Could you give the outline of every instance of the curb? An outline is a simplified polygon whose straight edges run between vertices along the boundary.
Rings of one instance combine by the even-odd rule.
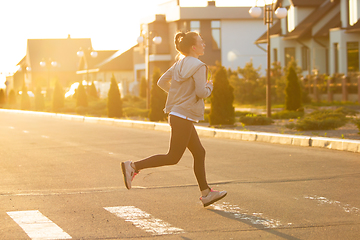
[[[314,147],[345,151],[360,153],[360,140],[355,140],[319,137],[303,136],[284,134],[258,132],[216,129],[207,127],[195,126],[199,136],[248,141],[266,142],[270,143],[309,147]],[[0,112],[4,112],[28,114],[47,117],[90,123],[97,123],[118,126],[144,129],[170,132],[170,126],[165,123],[161,123],[145,121],[128,120],[107,118],[89,117],[74,115],[51,113],[30,111],[16,110],[0,109]]]

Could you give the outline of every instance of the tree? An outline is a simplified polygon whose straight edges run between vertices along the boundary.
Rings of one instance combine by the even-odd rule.
[[[149,117],[150,121],[161,121],[166,119],[166,115],[163,110],[165,106],[167,96],[166,95],[166,94],[157,84],[158,79],[161,77],[160,70],[161,69],[155,68],[152,77],[152,85],[150,99],[150,106]]]
[[[115,75],[112,75],[110,87],[108,94],[108,99],[107,103],[108,111],[108,117],[113,118],[118,118],[122,117],[123,113],[122,108],[122,103],[121,94],[116,80],[114,76]]]
[[[231,72],[229,69],[229,80],[231,84],[234,89],[234,95],[236,102],[241,103],[257,103],[265,101],[266,87],[266,83],[265,78],[260,76],[261,67],[255,69],[251,60],[250,62],[246,63],[245,67],[243,68],[238,67],[237,72]]]
[[[209,117],[210,125],[233,125],[235,120],[235,113],[233,105],[234,98],[233,87],[229,83],[227,76],[227,73],[225,68],[219,64],[217,64],[217,69],[214,75],[214,86],[212,94],[210,99],[211,103],[211,108]]]
[[[301,108],[302,104],[301,87],[299,82],[298,77],[293,66],[290,66],[286,79],[287,79],[285,90],[285,110],[291,111],[295,111]]]
[[[0,107],[1,107],[5,104],[6,100],[5,95],[5,91],[2,89],[0,89]]]
[[[60,82],[60,81],[57,80],[55,84],[55,86],[52,96],[53,94],[52,108],[54,112],[58,112],[60,109],[64,107],[65,97],[64,91],[62,86]],[[49,91],[50,92],[48,87],[47,91],[47,95]]]
[[[77,89],[76,104],[77,107],[87,107],[88,105],[88,101],[87,96],[84,85],[83,85],[81,81]]]
[[[35,109],[39,111],[42,111],[44,109],[45,105],[44,95],[43,95],[41,91],[41,87],[39,87],[41,86],[37,87],[35,94]]]
[[[147,85],[146,78],[143,76],[141,79],[140,86],[140,90],[139,94],[141,98],[146,98],[147,94]]]
[[[94,100],[97,100],[98,98],[98,94],[95,84],[94,86],[94,82],[92,82],[91,86],[90,84],[89,94],[90,98]]]
[[[9,93],[9,97],[8,102],[9,100],[9,105],[12,106],[16,105],[16,95],[14,89],[11,89]]]

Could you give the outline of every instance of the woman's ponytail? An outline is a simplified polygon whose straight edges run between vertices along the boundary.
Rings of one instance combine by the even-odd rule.
[[[191,46],[196,45],[197,38],[196,40],[196,38],[199,34],[196,32],[188,32],[186,33],[180,32],[175,35],[174,43],[175,41],[175,47],[177,51],[183,55],[185,55],[189,54]]]

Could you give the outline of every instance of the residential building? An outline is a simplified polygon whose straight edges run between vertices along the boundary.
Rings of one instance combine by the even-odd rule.
[[[106,98],[109,90],[112,77],[114,77],[118,83],[119,87],[122,97],[129,94],[138,95],[139,90],[138,89],[139,85],[134,82],[134,67],[133,63],[134,53],[134,47],[133,47],[125,51],[97,51],[97,57],[93,58],[90,51],[85,51],[83,55],[80,60],[79,69],[76,73],[82,75],[82,79],[87,80],[88,84],[93,80],[99,92],[100,98]]]
[[[296,60],[298,65],[303,71],[303,75],[318,74],[327,74],[332,75],[336,73],[341,73],[347,75],[355,72],[359,72],[359,66],[360,60],[359,56],[360,26],[359,20],[360,16],[360,0],[279,0],[276,5],[288,8],[288,14],[286,18],[278,21],[273,25],[270,31],[271,37],[271,62],[280,62],[281,66],[286,66],[288,62],[292,59]],[[256,40],[257,44],[267,43],[266,33]]]
[[[81,49],[92,49],[91,40],[88,38],[77,39],[71,38],[69,34],[68,38],[62,39],[28,39],[27,46],[26,56],[18,63],[19,69],[14,75],[14,84],[15,90],[19,90],[24,82],[30,90],[39,86],[43,87],[54,86],[54,81],[59,80],[64,87],[68,86],[75,82],[80,81],[80,76],[76,74],[76,70],[78,69],[79,59],[76,53]]]
[[[205,54],[199,58],[210,66],[215,65],[218,61],[224,66],[228,68],[237,69],[237,67],[244,67],[248,62],[252,61],[255,67],[261,66],[264,74],[266,69],[266,51],[253,43],[266,29],[262,19],[253,19],[248,12],[250,7],[217,7],[215,1],[209,1],[206,7],[182,7],[179,0],[173,0],[159,6],[158,14],[143,19],[140,28],[140,33],[145,33],[145,38],[150,39],[148,46],[150,77],[154,67],[159,67],[162,73],[174,63],[177,54],[174,44],[174,37],[177,32],[196,31],[200,33],[206,44]],[[134,64],[135,78],[138,83],[145,74],[145,49],[147,46],[146,41],[134,49]],[[158,45],[154,44],[151,40],[156,36],[161,36],[162,42]]]

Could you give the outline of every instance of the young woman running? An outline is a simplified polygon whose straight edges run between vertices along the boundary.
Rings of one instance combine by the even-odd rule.
[[[227,193],[226,191],[214,191],[207,185],[205,170],[205,150],[201,143],[193,123],[204,119],[204,98],[210,96],[213,88],[212,82],[207,80],[207,66],[197,58],[204,54],[205,45],[199,34],[195,32],[189,32],[187,33],[177,33],[175,37],[175,46],[181,57],[178,61],[163,74],[158,81],[158,86],[168,93],[167,99],[164,111],[169,114],[169,123],[171,127],[171,131],[170,146],[167,154],[161,154],[152,156],[136,162],[128,161],[121,163],[124,180],[127,189],[131,189],[131,182],[135,176],[140,170],[168,165],[174,165],[178,163],[187,147],[192,154],[194,159],[194,172],[202,195],[200,199],[205,207],[225,197]]]

